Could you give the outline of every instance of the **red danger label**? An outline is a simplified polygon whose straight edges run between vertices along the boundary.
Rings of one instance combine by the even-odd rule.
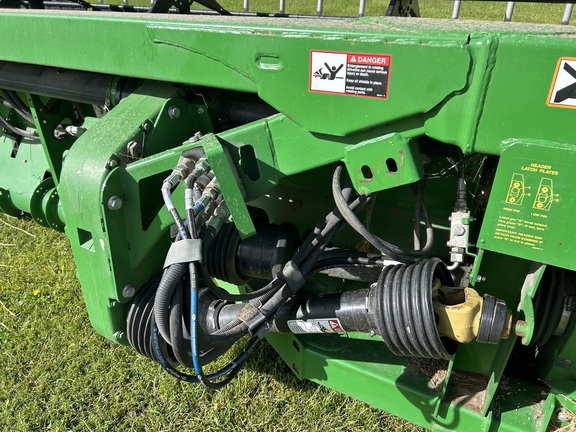
[[[319,51],[311,51],[310,58],[310,81],[309,85],[310,91],[337,94],[341,94],[375,98],[384,99],[388,97],[389,78],[391,63],[391,56],[382,54],[346,53]]]
[[[361,65],[375,65],[388,66],[390,63],[390,56],[386,55],[367,55],[353,54],[349,54],[347,60],[349,65],[351,63]]]
[[[328,321],[331,329],[335,332],[344,332],[344,330],[341,325],[339,320],[337,319],[329,319]]]

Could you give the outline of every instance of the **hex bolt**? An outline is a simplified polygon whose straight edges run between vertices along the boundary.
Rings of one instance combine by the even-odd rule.
[[[108,201],[108,208],[113,211],[119,210],[122,206],[123,204],[122,199],[117,196],[112,196]]]
[[[200,115],[204,114],[205,110],[201,107],[197,109],[197,113]]]
[[[484,282],[486,281],[486,277],[484,276],[479,275],[476,277],[476,281],[479,282]]]
[[[200,132],[196,132],[193,136],[189,138],[188,142],[193,143],[198,142],[202,137],[202,133]]]
[[[465,235],[466,231],[466,229],[464,226],[460,225],[457,225],[453,227],[453,235],[456,236],[461,236]]]
[[[108,169],[112,169],[118,166],[119,165],[119,161],[115,158],[111,158],[107,161],[106,166]]]
[[[173,105],[168,108],[168,115],[171,119],[175,119],[179,117],[180,115],[180,110],[177,106]]]
[[[141,124],[140,127],[140,128],[143,132],[148,133],[152,131],[152,126],[153,126],[150,120],[147,120]]]
[[[122,291],[122,296],[125,298],[131,298],[135,295],[136,291],[133,285],[129,284],[125,286]]]
[[[131,141],[127,143],[126,151],[127,153],[131,158],[136,159],[141,157],[143,148],[142,144],[138,141]]]

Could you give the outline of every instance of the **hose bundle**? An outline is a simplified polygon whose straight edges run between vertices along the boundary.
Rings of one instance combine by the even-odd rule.
[[[429,250],[432,239],[431,229],[426,211],[420,199],[416,206],[421,210],[427,225],[428,241],[422,250],[414,251],[396,247],[372,235],[359,221],[355,213],[369,203],[372,197],[356,195],[348,178],[341,187],[342,166],[338,166],[334,173],[332,183],[336,206],[310,233],[281,271],[261,289],[243,294],[232,294],[214,284],[206,259],[191,259],[186,262],[174,262],[166,266],[161,277],[142,289],[134,300],[128,317],[129,341],[139,352],[156,361],[169,373],[179,379],[190,382],[198,382],[211,389],[217,389],[228,383],[238,372],[246,360],[249,353],[263,337],[277,311],[300,290],[307,276],[324,268],[355,266],[383,266],[383,258],[329,249],[331,241],[341,228],[349,224],[382,252],[401,261],[415,261]],[[206,159],[198,148],[184,158],[163,184],[162,195],[179,231],[176,241],[186,240],[201,241],[204,257],[214,241],[216,246],[223,246],[218,242],[240,241],[226,232],[231,230],[232,224],[225,224],[230,214],[222,197],[216,180]],[[216,299],[221,304],[243,302],[236,317],[220,328],[210,326],[197,320],[206,315],[204,308]],[[245,335],[250,335],[250,340],[237,358],[216,373],[206,375],[202,367],[218,358]],[[171,199],[171,190],[184,178],[186,186],[186,219],[182,220]],[[233,274],[228,267],[230,263],[212,263],[221,275]],[[194,367],[195,375],[189,375],[178,371],[179,366]],[[201,184],[197,180],[208,175],[209,182]],[[216,236],[222,228],[226,235]]]

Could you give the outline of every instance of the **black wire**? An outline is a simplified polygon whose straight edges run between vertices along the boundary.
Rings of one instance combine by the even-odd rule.
[[[26,114],[26,113],[19,109],[14,102],[8,99],[2,98],[0,96],[0,102],[9,108],[14,110],[23,118],[28,122],[33,125],[35,125],[35,124],[31,116]]]
[[[426,223],[427,237],[427,244],[425,248],[418,250],[406,249],[385,241],[370,232],[362,223],[350,208],[342,194],[342,190],[340,186],[341,176],[343,169],[342,165],[339,165],[334,172],[332,185],[335,202],[342,215],[350,225],[354,229],[371,244],[383,254],[388,256],[395,260],[402,262],[413,262],[418,261],[421,257],[429,252],[431,245],[432,226],[426,210],[422,203],[422,213]]]
[[[31,138],[33,139],[38,138],[37,131],[31,132],[24,130],[16,127],[12,125],[7,121],[5,117],[0,114],[0,123],[1,123],[9,130],[13,133],[20,136],[24,138]]]
[[[33,125],[35,125],[34,118],[33,120],[32,114],[29,108],[20,98],[17,93],[9,90],[4,90],[6,97],[11,104],[13,109],[17,111],[20,115]]]
[[[282,275],[278,275],[270,284],[263,288],[267,291],[260,297],[250,300],[249,304],[240,311],[239,315],[249,314],[243,321],[237,318],[228,323],[225,328],[220,329],[209,336],[216,336],[224,335],[239,338],[250,331],[245,321],[255,317],[257,313],[261,313],[264,317],[269,318],[294,294],[293,289],[287,285]],[[339,210],[336,208],[325,217],[323,222],[319,223],[309,235],[291,261],[299,268],[304,278],[311,272],[316,262],[332,239],[341,228],[345,220]],[[365,196],[356,197],[350,185],[343,192],[348,199],[356,198],[352,203],[347,203],[347,207],[357,211],[370,200]]]

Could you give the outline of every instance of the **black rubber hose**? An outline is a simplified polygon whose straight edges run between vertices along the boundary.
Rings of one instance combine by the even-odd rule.
[[[183,317],[184,287],[184,283],[181,281],[175,289],[171,299],[169,321],[170,341],[175,358],[182,365],[188,367],[192,367],[193,365],[189,348],[190,345],[189,338],[187,342],[183,334]],[[193,283],[191,277],[189,283]]]
[[[165,269],[157,289],[154,302],[154,317],[160,334],[165,341],[170,343],[169,320],[169,307],[172,295],[177,285],[182,279],[186,271],[186,264],[177,263],[172,265]]]
[[[29,108],[23,102],[19,97],[16,92],[9,91],[5,91],[6,96],[8,100],[8,102],[12,104],[12,108],[20,114],[26,120],[33,125],[35,125],[32,115]]]
[[[401,262],[414,262],[419,260],[424,255],[428,253],[431,246],[431,241],[432,227],[426,210],[423,206],[422,211],[425,218],[428,238],[426,247],[417,251],[396,246],[381,239],[367,230],[366,228],[350,208],[342,195],[342,190],[340,186],[340,179],[343,168],[340,164],[334,172],[332,184],[334,199],[339,210],[342,215],[350,225],[354,229],[371,244],[383,254]]]
[[[30,114],[23,111],[21,110],[12,99],[0,97],[0,103],[1,103],[10,108],[14,110],[24,119],[29,123],[32,125],[36,125],[35,124]]]
[[[268,318],[279,309],[294,293],[286,284],[281,277],[277,277],[263,289],[258,291],[259,294],[265,292],[254,299],[250,300],[249,304],[242,309],[240,313],[244,319],[237,318],[228,323],[224,328],[220,329],[208,336],[211,342],[220,344],[233,342],[249,332],[246,322],[255,317],[259,312]],[[300,269],[304,277],[308,275],[316,263],[325,248],[339,229],[344,219],[337,208],[328,214],[323,222],[317,225],[313,231],[307,238],[292,260]],[[346,205],[354,209],[359,207],[367,201],[367,197],[360,197],[350,204],[346,201]],[[350,199],[354,193],[348,181],[341,195],[343,199]],[[216,290],[215,295],[223,294]]]
[[[542,346],[546,344],[558,326],[562,315],[565,284],[565,270],[550,266],[545,271],[544,275],[540,283],[534,299],[534,312],[535,316],[534,320],[535,324],[534,334],[531,341],[530,346]]]
[[[303,245],[291,260],[298,265],[304,277],[308,275],[326,247],[338,230],[343,221],[343,217],[338,210],[334,209],[314,230],[308,237]],[[250,301],[250,305],[243,308],[240,314],[246,314],[248,320],[254,318],[256,313],[260,313],[267,317],[272,316],[294,293],[292,289],[288,287],[282,278],[276,278],[269,285],[274,284],[274,288],[270,287],[262,296]],[[244,321],[237,318],[210,336],[225,336],[231,338],[238,338],[247,333],[248,329]],[[366,201],[365,197],[358,197],[349,207],[358,208]],[[347,195],[352,196],[352,188],[347,188]]]
[[[426,181],[426,176],[421,181],[416,183],[413,188],[415,190],[416,198],[414,217],[414,239],[415,243],[414,250],[421,254],[426,254],[431,251],[434,241],[434,235],[432,226],[426,206],[424,204],[423,197]],[[424,219],[426,230],[426,242],[423,248],[421,247],[420,234],[420,223],[422,218]]]
[[[9,123],[6,118],[4,118],[0,113],[0,123],[6,128],[11,131],[11,132],[24,138],[30,138],[34,139],[38,138],[38,135],[36,131],[32,132],[27,132],[29,131],[14,126]]]

